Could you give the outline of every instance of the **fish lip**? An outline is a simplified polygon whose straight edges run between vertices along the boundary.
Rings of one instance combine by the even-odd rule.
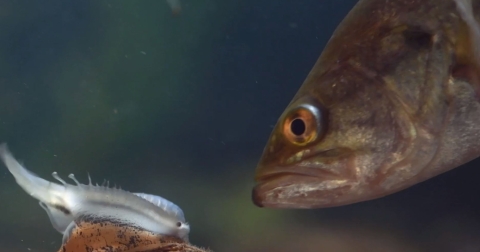
[[[324,163],[321,159],[317,160],[324,165],[309,166],[308,163],[304,165],[301,163],[295,163],[287,165],[278,165],[271,166],[266,163],[261,162],[257,168],[257,172],[255,178],[255,185],[251,192],[251,198],[253,202],[257,207],[276,208],[302,208],[306,209],[327,207],[334,206],[341,202],[335,203],[335,196],[355,186],[356,175],[328,169],[328,162]],[[342,181],[343,185],[329,191],[334,191],[333,196],[326,195],[330,193],[324,190],[310,193],[324,196],[314,200],[306,198],[297,197],[290,200],[286,199],[277,198],[276,193],[284,194],[284,192],[291,190],[292,192],[300,190],[303,187],[311,185],[315,186],[323,184],[324,185],[334,184],[339,181]],[[349,168],[353,163],[349,162],[354,156],[351,150],[346,148],[341,148],[345,150],[340,153],[343,158],[346,158],[345,162],[350,163]],[[336,149],[329,149],[314,153],[303,160],[308,160],[317,159],[319,153],[325,153]],[[291,188],[283,190],[279,188]]]
[[[312,180],[317,180],[321,179],[323,181],[335,180],[335,178],[333,177],[328,177],[313,175],[311,175],[307,173],[293,172],[289,171],[279,171],[271,173],[262,175],[262,176],[256,178],[256,183],[254,187],[254,189],[259,188],[268,184],[272,185],[273,184],[277,184],[278,181],[280,181],[286,177],[304,177],[308,178]]]
[[[328,194],[321,197],[302,198],[300,194],[290,198],[291,199],[281,199],[284,197],[279,197],[277,193],[283,194],[285,190],[280,188],[292,188],[294,193],[296,190],[305,186],[317,184],[318,177],[313,177],[301,174],[288,172],[279,172],[268,176],[267,175],[268,180],[259,181],[254,187],[251,192],[251,198],[254,204],[258,207],[264,208],[297,209],[306,209],[330,207],[342,205],[345,203],[341,202],[336,202],[336,196],[330,196],[330,190],[315,190],[310,192],[310,193],[319,195],[325,192]],[[347,182],[333,190],[338,191],[345,191],[350,189],[355,185],[348,181]],[[304,177],[302,183],[298,184],[291,181],[291,178]],[[331,180],[326,179],[321,182],[334,182],[335,178]]]
[[[270,169],[271,171],[260,173],[255,177],[257,184],[261,184],[266,182],[273,181],[285,176],[303,176],[317,179],[326,180],[331,180],[338,179],[339,175],[329,171],[325,169],[317,168],[304,167],[296,165],[289,166],[277,166]]]
[[[324,180],[330,180],[337,179],[340,177],[339,175],[324,169],[318,169],[312,170],[312,168],[295,167],[295,171],[286,171],[279,169],[274,172],[266,173],[260,175],[256,177],[256,181],[259,183],[269,180],[274,180],[277,178],[289,175],[294,176],[302,176],[314,178]],[[290,166],[288,169],[292,169]]]
[[[261,176],[256,178],[256,182],[257,182],[252,191],[252,193],[251,197],[254,204],[258,207],[268,207],[268,204],[264,204],[265,202],[263,198],[263,193],[259,193],[261,192],[263,187],[267,186],[269,184],[274,184],[277,182],[276,181],[280,180],[286,176],[309,176],[302,174],[290,172],[275,172],[273,173],[265,174]]]
[[[263,185],[262,184],[259,184],[255,185],[251,192],[251,198],[255,206],[256,205],[258,207],[262,207],[260,208],[266,207],[265,202],[263,198],[263,194],[258,192],[262,189],[259,188]]]
[[[268,181],[274,181],[279,178],[290,175],[295,176],[310,176],[309,174],[299,173],[300,172],[284,171],[277,171],[275,172],[267,173],[256,177],[256,180],[257,184],[262,184],[267,182]]]
[[[333,172],[326,169],[317,167],[313,168],[308,166],[303,166],[296,163],[288,165],[278,165],[266,168],[261,162],[257,168],[257,172],[255,177],[256,183],[261,183],[273,178],[288,175],[295,175],[306,176],[324,180],[332,180],[342,178],[342,175]],[[316,159],[319,155],[323,154],[340,149],[342,149],[346,153],[350,153],[354,152],[350,149],[344,148],[330,148],[322,150],[311,152],[303,158],[304,161],[308,161],[314,159]]]

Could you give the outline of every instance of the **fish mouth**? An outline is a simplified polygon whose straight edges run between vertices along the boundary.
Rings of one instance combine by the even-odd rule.
[[[322,180],[333,180],[350,176],[349,172],[354,165],[352,151],[345,148],[336,148],[310,153],[309,155],[305,155],[301,164],[299,163],[283,165],[270,165],[267,163],[261,161],[257,168],[255,176],[256,182],[260,184],[266,181],[275,180],[276,178],[288,175],[295,176],[302,176],[313,177]],[[328,159],[336,159],[340,165],[332,165],[332,161],[328,162]]]
[[[294,209],[306,208],[304,209],[315,208],[330,207],[340,205],[335,201],[347,192],[353,187],[351,181],[338,179],[321,179],[318,177],[314,177],[303,174],[287,172],[280,172],[263,176],[261,181],[256,184],[252,191],[252,200],[255,205],[259,207],[276,208],[287,208]]]
[[[256,178],[256,182],[257,182],[255,187],[257,187],[261,186],[265,184],[274,183],[277,181],[282,181],[285,177],[296,178],[307,177],[311,177],[311,175],[302,173],[294,172],[288,172],[284,171],[286,172],[278,172],[266,174],[264,174]]]
[[[305,159],[300,163],[285,165],[273,165],[261,162],[257,168],[255,179],[256,184],[252,191],[252,199],[255,205],[260,207],[283,208],[315,208],[328,207],[336,205],[342,200],[348,191],[352,189],[357,182],[356,177],[354,156],[350,150],[347,151],[331,150],[331,152],[323,152],[331,155],[325,155],[319,158],[318,155],[313,155]]]
[[[342,175],[325,169],[318,168],[304,167],[305,166],[300,167],[293,165],[295,166],[281,167],[277,167],[273,168],[271,172],[258,172],[255,178],[256,182],[259,184],[265,183],[267,181],[275,181],[275,180],[285,176],[293,176],[300,177],[302,176],[315,178],[323,180],[334,179],[338,178]]]

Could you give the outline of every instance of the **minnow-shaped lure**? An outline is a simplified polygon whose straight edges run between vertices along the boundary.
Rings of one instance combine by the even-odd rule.
[[[74,181],[76,185],[69,184],[59,177],[57,173],[53,171],[52,176],[62,184],[58,184],[43,179],[24,168],[13,156],[8,149],[7,145],[4,143],[0,145],[0,157],[21,187],[33,197],[40,201],[40,205],[47,213],[54,228],[62,234],[64,243],[76,225],[76,221],[85,219],[102,220],[129,225],[155,233],[175,236],[187,241],[190,228],[188,223],[186,223],[183,211],[175,204],[159,196],[141,193],[132,193],[119,189],[106,186],[93,185],[90,178],[88,185],[82,184],[71,173],[68,177]]]

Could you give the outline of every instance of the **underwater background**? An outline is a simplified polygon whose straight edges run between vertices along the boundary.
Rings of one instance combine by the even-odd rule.
[[[309,72],[335,28],[357,1],[353,0],[255,1],[182,0],[183,12],[175,17],[164,0],[84,1],[24,1],[0,0],[0,142],[7,142],[14,155],[36,174],[52,181],[51,173],[56,170],[62,178],[73,172],[81,182],[87,183],[87,172],[98,184],[107,179],[129,191],[161,195],[182,207],[191,228],[190,242],[217,251],[277,251],[346,251],[480,251],[480,161],[476,160],[404,191],[380,199],[342,207],[312,210],[275,210],[258,208],[250,201],[255,167],[274,124]],[[62,236],[53,229],[44,210],[16,184],[14,178],[2,164],[0,172],[0,251],[56,251],[60,246]]]

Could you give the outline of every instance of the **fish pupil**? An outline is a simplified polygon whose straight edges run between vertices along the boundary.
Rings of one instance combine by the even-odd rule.
[[[293,134],[297,136],[300,136],[304,134],[306,129],[306,125],[303,119],[297,118],[292,121],[290,125],[290,129]]]

